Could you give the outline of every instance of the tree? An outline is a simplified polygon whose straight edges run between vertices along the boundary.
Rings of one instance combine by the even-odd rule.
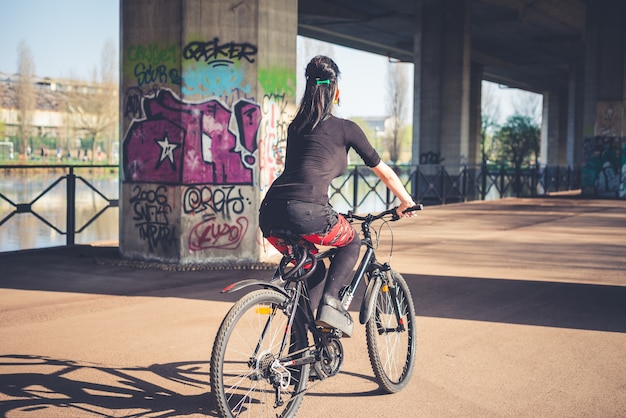
[[[536,164],[540,147],[540,127],[528,116],[524,116],[519,114],[515,114],[508,118],[506,122],[496,133],[494,138],[497,142],[498,146],[497,154],[501,162],[511,162],[517,170],[525,164]]]
[[[389,160],[395,165],[400,158],[402,149],[402,141],[401,132],[407,107],[408,94],[408,83],[406,69],[404,65],[399,63],[390,62],[388,66],[387,107],[389,118],[385,125],[385,136],[386,148],[389,153]]]
[[[15,97],[17,104],[19,125],[18,130],[19,139],[18,146],[18,153],[25,155],[31,151],[30,144],[33,117],[36,106],[36,98],[34,84],[35,65],[31,50],[23,39],[18,45],[18,70],[19,78],[16,87],[16,92]]]
[[[527,116],[532,122],[538,126],[541,126],[542,108],[542,95],[528,91],[520,90],[513,96],[512,102],[514,113],[523,116]]]
[[[112,141],[117,140],[116,134],[119,123],[118,100],[118,84],[116,80],[117,55],[115,45],[112,40],[108,40],[102,48],[100,78],[98,72],[94,69],[91,82],[82,88],[68,94],[68,110],[75,119],[74,125],[82,128],[88,135],[91,141],[92,155],[92,162],[96,162],[100,145],[107,145],[108,150],[111,151]]]
[[[500,104],[495,91],[498,85],[488,82],[483,82],[481,92],[481,157],[482,161],[488,161],[494,158],[495,143],[494,136],[499,127],[500,113]]]

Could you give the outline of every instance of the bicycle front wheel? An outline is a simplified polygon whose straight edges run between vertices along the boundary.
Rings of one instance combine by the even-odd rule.
[[[284,310],[287,300],[285,296],[273,290],[264,289],[251,292],[236,303],[224,319],[218,331],[212,351],[210,376],[212,393],[214,397],[217,411],[222,417],[289,417],[294,416],[302,401],[302,393],[305,389],[308,381],[309,364],[289,365],[290,361],[302,357],[308,346],[306,330],[302,321],[295,319],[290,335],[285,335],[289,319]]]
[[[366,325],[366,333],[368,352],[372,367],[377,380],[383,390],[388,393],[394,393],[403,389],[408,383],[411,377],[415,363],[416,347],[415,312],[413,301],[408,287],[403,277],[397,272],[390,270],[385,280],[380,281],[373,293],[376,300],[374,310]]]

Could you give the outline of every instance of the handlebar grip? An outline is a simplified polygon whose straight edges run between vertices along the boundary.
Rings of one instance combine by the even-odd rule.
[[[406,209],[401,213],[406,213],[419,210],[423,210],[423,204],[418,204],[414,206]]]

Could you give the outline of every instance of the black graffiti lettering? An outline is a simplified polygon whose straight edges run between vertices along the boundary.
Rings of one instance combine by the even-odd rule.
[[[153,250],[160,245],[165,248],[175,245],[175,228],[171,228],[167,225],[161,225],[145,223],[146,224],[135,224],[139,231],[140,238],[148,242],[150,250]]]
[[[183,196],[183,209],[184,213],[202,213],[205,215],[220,215],[227,218],[235,214],[241,214],[245,208],[244,198],[240,189],[233,186],[225,186],[221,188],[213,188],[206,186],[193,186],[186,189]]]
[[[141,97],[138,95],[127,95],[124,108],[124,117],[131,119],[139,118],[141,115]]]
[[[146,67],[144,63],[139,63],[135,66],[134,73],[137,80],[138,85],[141,86],[145,84],[156,82],[163,83],[167,83],[168,79],[167,70],[165,65],[160,65],[155,68],[153,68],[151,64]]]
[[[161,185],[156,188],[156,190],[149,190],[145,191],[139,186],[135,186],[133,189],[133,195],[131,196],[130,203],[141,202],[145,201],[149,203],[157,203],[161,205],[167,205],[167,190],[166,186]]]
[[[132,191],[129,202],[132,206],[132,218],[139,233],[139,237],[147,242],[151,251],[158,246],[168,247],[175,244],[175,228],[170,227],[169,222],[169,216],[172,212],[172,207],[168,204],[167,197],[167,190],[166,186],[159,186],[155,189],[144,190],[139,186],[135,186]]]
[[[231,64],[236,60],[240,61],[244,59],[251,63],[254,62],[254,58],[257,54],[257,47],[248,43],[239,43],[231,42],[220,45],[217,37],[212,40],[207,42],[200,42],[198,41],[189,43],[183,50],[183,59],[192,59],[198,62],[202,60],[207,63],[224,62],[222,63]]]
[[[170,82],[173,84],[181,85],[182,83],[182,78],[178,70],[176,69],[171,69],[170,68],[169,73]]]
[[[421,153],[420,156],[420,164],[441,164],[445,159],[441,157],[441,153],[436,153],[432,151],[428,151],[430,152]]]

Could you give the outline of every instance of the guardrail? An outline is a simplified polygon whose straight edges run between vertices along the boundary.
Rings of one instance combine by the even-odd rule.
[[[454,172],[441,165],[398,165],[393,167],[417,203],[428,205],[437,205],[478,200],[489,200],[507,197],[524,197],[545,195],[554,192],[576,190],[581,189],[581,170],[576,168],[553,166],[539,166],[516,169],[502,167],[498,168],[488,168],[486,164],[472,166],[463,166]],[[365,165],[350,166],[346,176],[333,180],[330,192],[331,202],[335,206],[348,206],[357,213],[363,205],[381,204],[388,208],[394,205],[394,196],[387,190],[379,179]]]
[[[66,246],[74,245],[76,234],[80,233],[90,225],[108,209],[119,207],[119,199],[107,197],[91,183],[81,176],[75,174],[75,170],[80,169],[95,169],[100,168],[116,170],[120,168],[116,165],[91,165],[87,166],[61,165],[0,165],[0,170],[67,170],[67,174],[61,176],[55,180],[32,200],[18,203],[14,202],[0,190],[0,200],[8,203],[13,209],[0,220],[0,227],[15,215],[27,213],[33,215],[49,227],[58,233],[66,236]],[[53,224],[32,208],[34,204],[54,189],[65,180],[66,200],[66,220],[65,231],[58,226]],[[81,182],[104,200],[107,204],[82,225],[77,228],[76,221],[76,188],[77,182]]]
[[[416,202],[428,205],[437,205],[475,200],[489,200],[507,197],[518,197],[537,196],[560,191],[576,190],[581,188],[581,170],[567,167],[533,167],[521,169],[488,169],[485,163],[478,166],[465,166],[454,172],[440,165],[398,165],[392,167],[401,178],[406,188],[410,191]],[[66,174],[59,177],[33,199],[28,202],[13,202],[0,188],[0,202],[7,202],[12,210],[0,220],[0,229],[12,217],[19,214],[31,214],[58,233],[66,236],[66,245],[70,246],[75,244],[76,235],[83,231],[107,210],[119,207],[119,196],[107,197],[84,177],[77,175],[75,171],[80,169],[101,168],[119,170],[117,165],[74,166],[70,165],[0,165],[0,169],[7,170],[33,169],[46,170],[66,170]],[[361,165],[352,165],[344,176],[336,179],[332,182],[330,191],[331,203],[339,210],[350,209],[356,212],[382,206],[388,208],[393,206],[395,198],[390,192],[368,167]],[[33,205],[65,180],[66,217],[65,231],[53,224],[34,210]],[[76,226],[76,182],[81,182],[104,200],[107,204],[82,225]]]

